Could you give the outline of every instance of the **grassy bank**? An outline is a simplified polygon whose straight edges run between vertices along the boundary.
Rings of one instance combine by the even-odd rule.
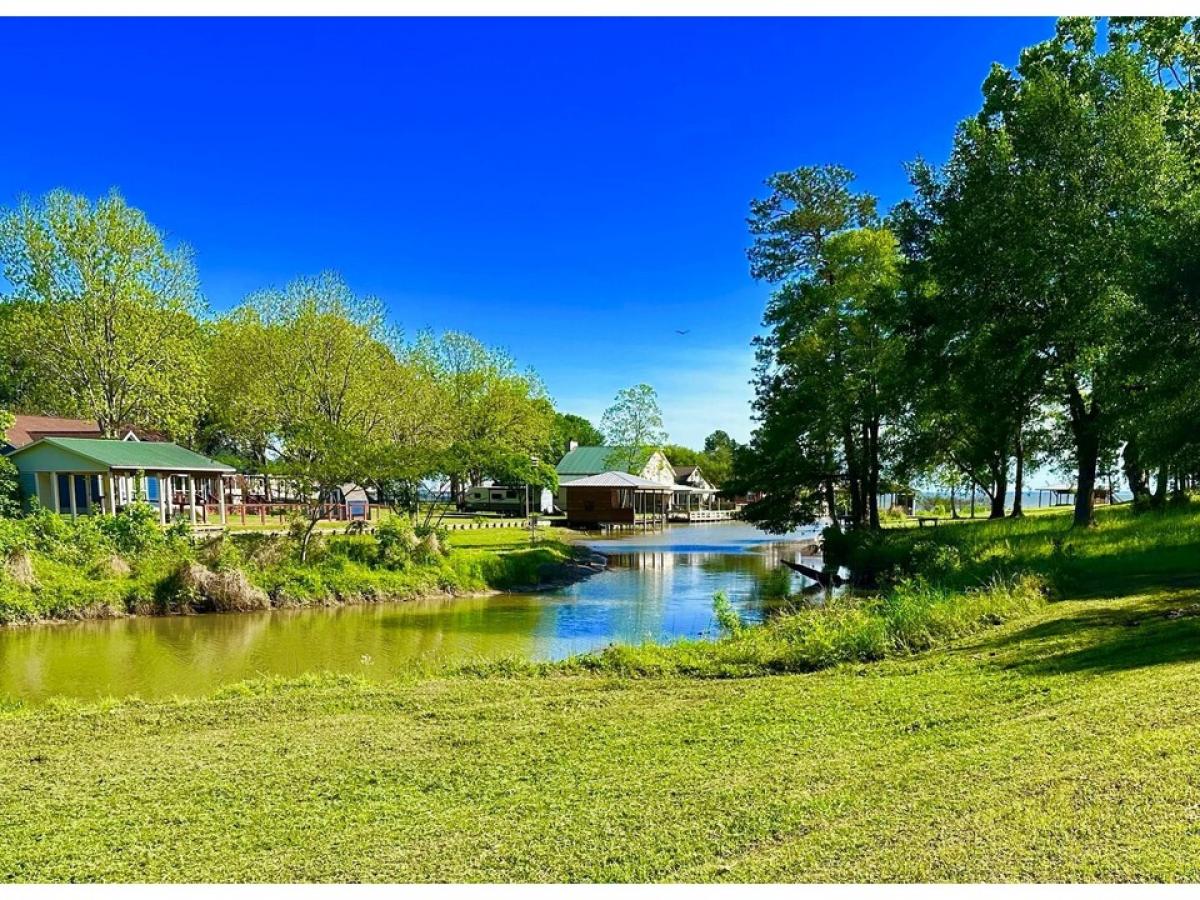
[[[1200,593],[1174,590],[1118,600],[1063,602],[933,653],[800,675],[731,680],[573,676],[549,678],[427,678],[377,687],[339,678],[243,685],[206,700],[148,705],[137,703],[14,711],[0,717],[0,872],[9,879],[156,880],[1193,880],[1200,877],[1200,756]]]
[[[545,544],[567,544],[577,537],[578,533],[562,527],[554,526],[536,528],[532,538],[529,528],[511,527],[452,530],[447,532],[448,543],[453,547],[467,549],[484,549],[502,551],[527,549]]]
[[[1187,509],[1136,517],[1127,510],[1102,511],[1100,528],[1076,533],[1065,516],[907,531],[859,551],[889,563],[888,587],[868,605],[805,611],[764,629],[738,629],[723,642],[609,652],[532,672],[524,666],[376,684],[335,677],[242,683],[201,701],[11,706],[0,717],[0,877],[31,880],[432,880],[927,881],[1197,880],[1200,876],[1200,759],[1193,750],[1200,737],[1200,513]],[[864,656],[838,650],[805,675],[780,649],[844,647],[829,635],[875,635]],[[759,677],[695,678],[681,673]]]
[[[1013,520],[945,521],[935,528],[886,530],[882,535],[840,548],[844,563],[854,570],[872,570],[885,585],[915,575],[954,589],[970,588],[1015,573],[1029,573],[1045,579],[1056,597],[1075,598],[1118,596],[1169,583],[1190,583],[1200,564],[1200,511],[1194,505],[1138,514],[1128,506],[1099,507],[1095,529],[1071,529],[1069,512],[1057,510]]]
[[[565,543],[545,538],[536,545],[462,547],[437,530],[415,531],[403,518],[388,519],[370,535],[317,534],[305,560],[300,559],[298,539],[284,535],[228,534],[193,542],[184,530],[161,530],[153,520],[153,514],[135,510],[117,517],[71,519],[43,511],[21,520],[0,520],[0,624],[51,619],[258,609],[273,607],[397,600],[528,587],[559,577],[572,552]]]

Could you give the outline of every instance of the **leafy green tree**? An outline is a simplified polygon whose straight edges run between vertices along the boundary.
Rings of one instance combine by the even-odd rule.
[[[1147,77],[1136,57],[1124,51],[1097,52],[1094,22],[1072,19],[1060,21],[1056,38],[1025,51],[1015,71],[996,66],[985,84],[985,102],[971,138],[1001,148],[1006,164],[996,173],[1010,202],[1003,210],[1008,227],[1003,245],[989,248],[979,256],[1008,258],[1012,282],[1004,284],[993,313],[1016,326],[1024,357],[1039,362],[1045,378],[1035,393],[1055,396],[1065,409],[1077,475],[1076,525],[1092,523],[1098,459],[1111,440],[1121,405],[1128,402],[1125,380],[1116,361],[1122,340],[1139,317],[1137,284],[1146,273],[1146,241],[1170,216],[1169,200],[1181,171],[1167,135],[1167,99],[1162,88]]]
[[[724,485],[729,478],[732,471],[734,454],[739,445],[723,430],[718,429],[706,437],[704,444],[704,450],[702,470],[709,482],[718,486]]]
[[[718,429],[707,436],[705,440],[703,450],[706,455],[710,455],[724,451],[732,452],[737,447],[737,442],[724,430]]]
[[[667,435],[663,426],[662,413],[654,390],[650,385],[642,383],[619,391],[612,404],[603,414],[601,429],[606,439],[606,443],[615,448],[608,465],[615,469],[628,469],[634,466],[648,450],[660,447],[667,441]]]
[[[709,482],[719,486],[728,478],[732,466],[733,452],[737,445],[723,430],[717,430],[706,439],[704,451],[699,451],[676,444],[666,444],[662,450],[673,467],[690,466],[699,467],[702,473]]]
[[[573,440],[581,446],[596,446],[604,444],[604,438],[600,431],[587,419],[579,415],[555,412],[549,444],[546,453],[548,459],[557,462],[568,452],[570,444]]]
[[[197,318],[203,311],[195,269],[187,247],[167,248],[161,233],[114,191],[97,202],[59,190],[48,194],[38,205],[26,200],[0,218],[0,262],[14,293],[7,300],[15,305],[5,312],[9,335],[18,335],[22,346],[20,403],[48,412],[95,418],[105,436],[115,437],[123,426],[140,426],[187,438],[203,403],[204,376],[202,332]]]
[[[450,443],[441,457],[440,471],[448,481],[452,495],[458,498],[464,485],[477,484],[488,477],[500,480],[528,471],[534,457],[545,450],[554,425],[553,410],[542,384],[533,372],[520,372],[509,354],[486,346],[467,334],[448,332],[440,336],[421,334],[413,351],[416,364],[443,389],[445,398],[440,411]]]
[[[221,340],[210,351],[213,407],[222,411],[222,427],[235,443],[261,451],[269,469],[289,482],[303,507],[304,524],[301,533],[301,560],[306,559],[312,532],[328,512],[333,495],[346,483],[368,484],[380,441],[386,440],[394,388],[401,380],[395,351],[400,337],[388,324],[378,300],[357,297],[337,275],[328,272],[314,278],[300,278],[281,290],[267,290],[251,295],[216,328]]]
[[[382,424],[372,441],[365,484],[375,488],[379,497],[396,512],[403,512],[415,519],[419,512],[420,489],[424,481],[438,478],[453,441],[453,419],[445,414],[450,402],[447,386],[439,381],[423,364],[423,359],[414,347],[397,347],[395,365],[389,366],[388,387]]]
[[[1200,256],[1196,249],[1200,235],[1200,37],[1195,17],[1113,17],[1108,34],[1113,47],[1133,55],[1147,75],[1166,92],[1166,133],[1175,150],[1182,156],[1184,175],[1165,198],[1171,212],[1157,219],[1158,228],[1142,237],[1149,265],[1133,285],[1139,300],[1137,321],[1125,332],[1116,363],[1127,378],[1121,395],[1130,402],[1118,405],[1119,430],[1125,441],[1121,462],[1136,504],[1161,506],[1167,500],[1167,486],[1173,477],[1177,490],[1200,469],[1200,290]]]
[[[18,474],[15,465],[6,456],[0,456],[0,518],[16,516],[19,512],[20,506]],[[0,438],[13,425],[13,416],[4,409],[0,409]]]
[[[750,230],[756,241],[749,252],[752,275],[777,283],[764,317],[770,332],[759,340],[755,409],[759,423],[749,448],[735,456],[735,473],[729,488],[738,493],[758,492],[767,495],[747,508],[746,516],[775,531],[813,521],[824,509],[835,515],[839,492],[848,496],[850,517],[856,523],[877,528],[883,432],[894,405],[895,370],[903,349],[891,324],[896,319],[901,259],[895,236],[876,222],[874,198],[852,192],[853,174],[838,166],[799,169],[770,179],[771,196],[751,204]]]
[[[908,449],[923,444],[927,449],[915,457],[958,469],[967,481],[982,488],[991,500],[991,517],[1003,517],[1012,460],[1016,460],[1013,515],[1020,515],[1027,446],[1037,423],[1047,360],[1027,338],[1031,330],[1026,266],[1029,258],[1015,230],[1029,227],[1009,186],[1014,159],[1008,136],[973,120],[959,127],[951,160],[940,174],[920,163],[912,168],[919,206],[928,216],[918,244],[909,244],[909,266],[929,281],[928,290],[913,286],[908,313],[912,353],[906,365],[912,397]]]
[[[703,466],[705,462],[705,454],[678,444],[666,444],[661,449],[673,467],[686,466]]]
[[[0,405],[10,409],[24,409],[36,405],[33,398],[36,385],[35,371],[23,325],[31,314],[28,302],[9,298],[7,302],[0,301]]]
[[[1115,50],[1134,54],[1144,68],[1167,93],[1168,110],[1167,123],[1172,139],[1179,143],[1190,162],[1193,174],[1200,168],[1200,30],[1200,17],[1162,16],[1158,17],[1112,17],[1109,21],[1109,39]]]

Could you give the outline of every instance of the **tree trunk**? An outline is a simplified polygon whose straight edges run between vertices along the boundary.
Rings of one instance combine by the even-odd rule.
[[[1148,481],[1148,473],[1142,466],[1135,437],[1131,437],[1126,443],[1122,453],[1124,472],[1132,494],[1132,500],[1135,505],[1145,505],[1150,499],[1150,493]]]
[[[956,484],[951,483],[950,490],[950,504],[951,516],[954,520],[960,518],[956,502]]]
[[[1005,517],[1005,502],[1007,490],[1007,458],[1000,462],[995,463],[991,466],[994,489],[990,496],[991,504],[988,518],[995,519]]]
[[[825,500],[827,508],[827,513],[835,525],[837,521],[836,498],[834,484],[834,480],[831,476],[825,479]]]
[[[1016,432],[1015,449],[1014,501],[1010,517],[1019,518],[1023,516],[1024,465],[1025,457],[1023,438],[1023,429],[1019,426]]]
[[[1099,410],[1094,401],[1089,408],[1078,388],[1073,376],[1068,375],[1067,388],[1071,427],[1075,442],[1078,472],[1073,524],[1078,527],[1090,527],[1095,524],[1094,510],[1096,477],[1097,473],[1100,439],[1099,430]]]
[[[868,435],[868,476],[867,495],[869,522],[869,527],[873,530],[879,530],[880,526],[878,503],[879,485],[878,421],[874,420],[870,423]]]
[[[300,551],[300,561],[302,564],[306,562],[310,541],[315,529],[321,518],[318,512],[317,518],[310,518],[309,523],[302,537]]]
[[[1158,469],[1158,471],[1155,489],[1151,505],[1155,508],[1161,508],[1165,505],[1167,496],[1168,468],[1165,464]]]
[[[848,489],[850,497],[850,517],[853,524],[857,526],[862,524],[864,507],[859,473],[860,468],[855,447],[852,428],[848,423],[843,430],[844,453],[846,461]]]
[[[1074,525],[1081,527],[1089,527],[1095,524],[1094,509],[1096,476],[1099,451],[1098,436],[1094,427],[1088,427],[1076,436],[1078,468],[1078,479],[1074,513]]]

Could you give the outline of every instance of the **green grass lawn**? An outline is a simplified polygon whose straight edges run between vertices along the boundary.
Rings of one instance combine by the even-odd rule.
[[[447,534],[452,547],[463,549],[486,549],[498,551],[524,549],[541,544],[552,543],[566,544],[578,537],[578,533],[562,527],[551,526],[537,528],[536,540],[532,540],[529,528],[506,527],[460,530],[452,530]]]
[[[1200,880],[1200,558],[1200,517],[1190,512],[1139,521],[1121,511],[1085,537],[1065,532],[1065,519],[939,527],[941,538],[974,548],[968,569],[1007,540],[1013,560],[1049,569],[1062,563],[1036,547],[1068,533],[1067,573],[1095,568],[1095,579],[1072,582],[1079,595],[929,651],[804,674],[727,679],[564,674],[423,677],[382,685],[330,678],[236,686],[203,701],[14,708],[0,715],[0,877],[19,880],[782,881],[932,881]]]

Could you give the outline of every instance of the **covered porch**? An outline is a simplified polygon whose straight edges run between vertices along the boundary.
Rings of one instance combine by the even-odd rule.
[[[684,484],[675,484],[672,489],[670,514],[672,519],[683,521],[712,521],[732,518],[736,506],[732,501],[722,500],[717,489]]]
[[[172,443],[63,438],[44,438],[9,455],[18,470],[22,493],[27,504],[35,499],[39,504],[64,515],[114,514],[136,502],[148,503],[157,510],[161,525],[182,519],[194,524],[226,524],[226,479],[234,474],[235,469]]]

